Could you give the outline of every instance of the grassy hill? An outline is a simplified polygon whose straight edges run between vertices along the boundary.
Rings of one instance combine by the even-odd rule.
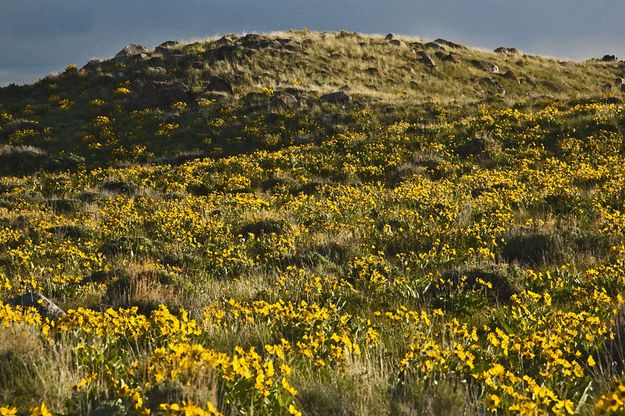
[[[242,414],[287,415],[622,414],[625,408],[623,297],[625,289],[625,108],[622,89],[623,63],[616,60],[572,62],[527,55],[512,49],[491,53],[448,42],[342,33],[291,32],[263,35],[230,36],[187,44],[168,42],[150,51],[133,44],[112,59],[75,66],[30,85],[0,88],[0,414]],[[22,308],[18,297],[31,292],[43,294],[66,312],[52,315],[43,305]]]

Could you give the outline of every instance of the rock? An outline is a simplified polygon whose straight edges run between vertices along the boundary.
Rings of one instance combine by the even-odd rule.
[[[620,88],[621,92],[625,92],[625,84],[621,84]]]
[[[424,51],[420,51],[416,53],[422,63],[430,67],[434,67],[437,65],[428,53]]]
[[[445,61],[449,61],[455,63],[459,63],[462,61],[462,57],[460,54],[454,53],[450,53],[443,58]]]
[[[334,92],[327,94],[320,96],[320,101],[335,104],[346,104],[351,101],[351,97],[343,91]]]
[[[148,49],[140,45],[131,43],[123,49],[116,54],[114,58],[116,60],[120,60],[136,56],[140,56],[144,54],[148,53]]]
[[[143,87],[142,96],[140,103],[140,107],[168,107],[175,102],[187,102],[191,97],[191,92],[188,86],[182,83],[176,83],[164,81],[150,81]]]
[[[227,79],[222,77],[216,76],[210,76],[208,79],[208,84],[206,90],[208,92],[212,92],[225,93],[231,95],[234,93],[233,88],[231,82]]]
[[[287,110],[293,110],[299,107],[299,102],[295,96],[286,92],[277,92],[272,99],[272,105],[277,108]]]
[[[492,87],[496,89],[501,93],[505,93],[505,90],[503,86],[497,81],[492,78],[488,77],[481,78],[481,82],[487,85],[487,86]]]
[[[601,61],[606,62],[614,62],[618,61],[618,58],[614,55],[604,55],[601,59]]]
[[[615,80],[616,84],[618,85],[625,84],[625,79],[622,77],[617,77]]]
[[[456,43],[440,38],[439,38],[434,41],[434,43],[441,45],[444,45],[451,48],[456,49],[466,49],[463,45]]]
[[[524,75],[520,80],[521,82],[525,82],[529,84],[534,87],[536,86],[536,79],[531,76],[527,75]]]
[[[374,67],[368,67],[366,70],[367,73],[372,76],[380,76],[381,74],[381,73],[378,68]]]
[[[262,35],[249,33],[251,34],[247,34],[238,40],[240,42],[245,44],[246,43],[256,43],[265,38]]]
[[[160,54],[166,55],[171,53],[173,49],[180,45],[180,43],[176,41],[167,41],[162,43],[155,47],[155,52],[162,53]]]
[[[59,307],[43,295],[33,292],[28,292],[23,295],[11,299],[6,303],[14,307],[18,306],[35,308],[40,315],[44,318],[55,319],[66,315],[66,313]]]
[[[474,65],[483,70],[488,72],[495,73],[499,73],[499,67],[496,65],[490,62],[486,61],[482,61],[476,60],[478,61],[473,61]]]
[[[92,71],[98,69],[99,66],[101,62],[99,59],[91,59],[79,70],[84,71]]]
[[[440,50],[444,50],[444,47],[438,43],[436,42],[429,42],[424,45],[424,46],[429,49]]]
[[[514,48],[499,47],[494,50],[495,53],[501,53],[510,54],[514,54],[519,53],[518,49]]]
[[[385,37],[384,39],[388,41],[392,40],[393,38],[394,40],[394,35],[392,33],[388,33]]]
[[[507,70],[502,76],[505,78],[510,79],[516,81],[520,83],[519,76],[518,78],[517,74],[510,69]]]
[[[351,89],[352,88],[348,85],[346,84],[342,86],[339,89],[339,91],[350,91]]]
[[[285,38],[283,39],[277,39],[275,42],[279,43],[280,46],[285,49],[295,51],[300,50],[302,49],[302,45],[301,43],[291,39]]]
[[[389,44],[395,46],[403,48],[407,48],[408,46],[402,41],[398,39],[391,39],[390,41],[389,39]]]
[[[230,39],[224,36],[213,42],[214,45],[218,47],[231,46],[235,43]]]

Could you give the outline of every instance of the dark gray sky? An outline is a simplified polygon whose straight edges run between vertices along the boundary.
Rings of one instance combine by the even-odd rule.
[[[442,37],[489,49],[501,46],[516,47],[526,52],[575,59],[583,59],[610,53],[625,58],[625,0],[272,0],[0,0],[0,84],[32,82],[50,72],[62,70],[71,63],[81,66],[90,59],[111,56],[128,43],[133,42],[151,47],[166,40],[192,39],[227,33],[258,32],[307,27],[314,30],[350,30],[368,33],[394,33],[419,36],[428,39]]]

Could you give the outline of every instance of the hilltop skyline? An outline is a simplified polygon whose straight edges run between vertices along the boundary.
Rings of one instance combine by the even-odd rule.
[[[625,55],[625,46],[619,44],[625,33],[625,27],[619,24],[620,16],[625,15],[625,3],[609,0],[590,3],[579,0],[542,2],[537,0],[504,3],[491,0],[479,0],[468,4],[453,0],[412,2],[403,0],[389,2],[363,1],[319,1],[315,2],[272,0],[266,2],[189,0],[178,2],[176,8],[162,0],[147,2],[142,0],[130,3],[117,0],[106,2],[67,0],[42,3],[31,0],[16,2],[2,0],[3,13],[0,17],[0,85],[32,82],[51,72],[63,70],[70,63],[81,66],[90,59],[110,57],[125,45],[132,42],[151,47],[167,40],[187,40],[228,33],[265,32],[307,27],[312,30],[350,30],[366,33],[394,33],[431,39],[442,37],[489,50],[499,46],[516,47],[528,53],[555,56],[565,59],[581,60],[606,54]]]

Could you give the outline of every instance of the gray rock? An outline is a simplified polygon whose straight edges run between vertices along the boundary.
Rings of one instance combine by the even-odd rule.
[[[444,50],[444,47],[438,43],[436,42],[429,42],[424,45],[424,46],[429,49],[440,50]]]
[[[59,307],[43,295],[35,292],[28,292],[23,295],[13,298],[7,302],[9,305],[14,306],[30,307],[35,308],[40,315],[45,318],[55,319],[66,315],[66,313]]]
[[[514,54],[519,53],[518,49],[514,48],[499,47],[494,50],[495,53]]]
[[[208,79],[208,83],[206,91],[208,92],[212,92],[225,93],[231,95],[234,93],[233,88],[231,82],[227,79],[223,77],[215,76],[210,76]]]
[[[474,61],[474,64],[479,68],[485,71],[493,73],[499,73],[499,67],[496,65],[490,62],[486,61]]]
[[[456,43],[440,38],[439,38],[434,41],[434,42],[440,45],[444,45],[451,48],[456,49],[466,49],[463,45]]]
[[[385,36],[385,40],[389,41],[393,39],[394,37],[395,36],[391,33],[389,33]]]
[[[299,102],[295,96],[286,92],[277,92],[272,99],[272,105],[277,108],[287,110],[293,110],[299,107]]]
[[[505,93],[505,90],[503,86],[497,81],[492,78],[488,77],[481,78],[481,82],[485,84],[490,87],[494,88],[500,92],[501,93]]]
[[[521,82],[525,82],[535,87],[536,85],[536,80],[534,77],[527,75],[526,75],[520,79]]]
[[[614,55],[604,55],[601,59],[601,61],[606,62],[614,62],[618,61],[618,58]]]
[[[285,38],[283,39],[277,39],[276,42],[280,44],[281,47],[285,49],[294,51],[301,50],[302,48],[302,44],[298,42],[291,39]]]
[[[515,81],[520,82],[520,80],[518,76],[515,72],[510,69],[507,70],[502,76],[505,78],[510,79]]]
[[[455,63],[460,63],[462,60],[462,56],[456,53],[452,53],[454,52],[450,53],[443,58],[446,62],[447,61]]]
[[[374,67],[368,67],[366,70],[367,73],[372,76],[380,76],[381,74],[381,73],[378,68]]]
[[[139,56],[148,53],[148,49],[140,45],[131,43],[123,49],[116,54],[114,58],[116,60],[122,60],[130,57]]]
[[[326,102],[334,104],[346,104],[350,102],[351,101],[351,97],[349,95],[342,91],[336,91],[338,92],[334,92],[327,94],[321,96],[320,99],[322,102]]]
[[[180,45],[180,43],[176,41],[166,41],[155,47],[155,52],[159,53],[166,57],[173,53],[174,53],[175,49]]]
[[[391,39],[389,42],[389,44],[394,46],[404,48],[408,48],[408,46],[402,41],[398,39]]]
[[[422,63],[430,67],[436,67],[436,63],[428,53],[424,51],[420,51],[416,53]]]
[[[230,39],[224,36],[213,42],[214,45],[218,47],[231,46],[235,43]]]
[[[164,107],[168,107],[175,102],[185,102],[189,101],[191,94],[190,88],[186,85],[182,83],[175,83],[164,81],[149,81],[143,88],[140,100],[138,104],[140,108]]]

